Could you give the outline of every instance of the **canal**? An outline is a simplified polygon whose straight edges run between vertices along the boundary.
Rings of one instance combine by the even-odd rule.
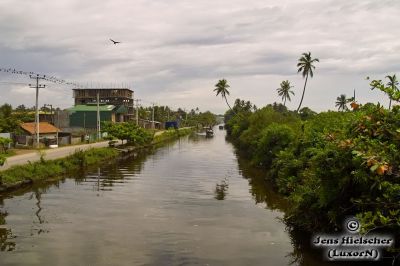
[[[291,265],[323,265],[301,250],[281,220],[286,203],[264,181],[263,175],[237,156],[232,145],[225,140],[225,131],[216,129],[214,138],[207,139],[202,136],[189,136],[167,144],[149,153],[92,169],[83,175],[44,185],[38,185],[0,198],[0,265]]]

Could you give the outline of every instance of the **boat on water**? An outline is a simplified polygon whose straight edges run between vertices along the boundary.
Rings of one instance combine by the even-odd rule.
[[[207,128],[206,131],[206,137],[213,137],[214,136],[214,132],[213,132],[212,128]]]
[[[219,129],[222,130],[224,129],[224,125],[219,125]]]

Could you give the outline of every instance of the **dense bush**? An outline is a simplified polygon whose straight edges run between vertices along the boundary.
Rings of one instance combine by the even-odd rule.
[[[288,147],[293,141],[295,136],[293,130],[288,126],[284,124],[282,125],[274,122],[269,125],[264,129],[263,129],[257,142],[256,150],[254,155],[256,164],[263,165],[270,165],[280,151]]]
[[[129,122],[117,123],[105,122],[102,127],[103,131],[107,132],[110,136],[119,139],[123,141],[126,140],[129,144],[136,145],[140,145],[149,144],[153,139],[153,134],[149,131]]]
[[[378,105],[367,104],[353,112],[326,112],[304,116],[267,107],[246,116],[238,115],[226,122],[230,129],[229,133],[234,142],[242,149],[246,150],[256,164],[265,168],[279,191],[287,197],[290,206],[285,217],[288,224],[310,231],[317,230],[329,230],[340,226],[345,216],[356,215],[361,221],[363,231],[385,228],[400,232],[400,171],[399,167],[400,157],[400,108],[395,106],[391,112]]]

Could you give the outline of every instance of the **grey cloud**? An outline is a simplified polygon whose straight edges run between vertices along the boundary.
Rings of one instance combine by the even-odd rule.
[[[290,1],[254,0],[188,1],[172,0],[168,1],[124,0],[105,1],[47,0],[36,2],[18,0],[12,6],[4,2],[0,3],[0,46],[1,66],[19,68],[23,70],[55,74],[61,78],[97,83],[133,83],[138,97],[157,98],[163,96],[167,105],[170,97],[164,97],[168,91],[176,95],[182,90],[204,94],[205,87],[210,90],[210,99],[204,98],[203,106],[219,112],[225,107],[215,100],[210,88],[220,78],[224,77],[233,82],[231,94],[250,99],[276,99],[275,90],[281,79],[291,79],[300,84],[304,81],[297,75],[296,64],[301,53],[309,51],[322,62],[317,64],[316,77],[309,84],[311,90],[320,91],[315,86],[339,95],[341,91],[331,80],[331,76],[351,76],[352,85],[363,84],[363,80],[358,81],[364,74],[381,76],[400,71],[400,41],[398,33],[400,2],[389,0],[376,1],[340,0],[317,1],[311,0]],[[43,97],[43,101],[55,100],[58,105],[69,106],[73,100],[65,100],[65,92],[71,89],[57,87],[52,91],[64,97]],[[311,97],[306,99],[308,105],[321,108],[321,103],[332,101],[321,91],[319,100]],[[17,104],[20,99],[5,91],[3,84],[0,88],[2,101]],[[108,41],[111,36],[123,42],[115,47]],[[199,104],[188,97],[181,105]],[[251,83],[252,93],[239,89]],[[265,83],[274,90],[265,90]],[[252,98],[257,91],[260,97]],[[258,106],[266,103],[257,101]]]

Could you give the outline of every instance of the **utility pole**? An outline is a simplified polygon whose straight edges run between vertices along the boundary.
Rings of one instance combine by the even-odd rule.
[[[44,104],[44,108],[45,107],[49,106],[51,108],[50,111],[51,118],[51,122],[54,126],[53,110],[53,105],[51,104]]]
[[[136,101],[136,115],[135,113],[136,117],[136,125],[139,125],[139,102],[142,100],[138,99],[133,100]]]
[[[186,108],[183,109],[185,113],[185,126],[187,126],[187,113]]]
[[[152,129],[155,129],[154,116],[154,105],[156,104],[152,103]]]
[[[169,116],[170,118],[170,110],[168,106],[166,107],[168,112],[167,117],[167,121],[170,121]]]
[[[39,142],[39,119],[39,111],[38,107],[39,105],[38,101],[39,95],[39,89],[41,88],[45,88],[45,85],[38,84],[40,79],[45,79],[45,76],[39,76],[39,74],[35,75],[37,76],[31,75],[30,74],[30,78],[36,80],[36,85],[33,85],[29,84],[30,89],[31,88],[35,88],[36,90],[36,94],[35,113],[35,127],[36,143],[36,147],[38,148],[40,147]]]
[[[97,137],[99,141],[101,137],[101,131],[100,120],[100,116],[99,99],[99,90],[97,90]]]

